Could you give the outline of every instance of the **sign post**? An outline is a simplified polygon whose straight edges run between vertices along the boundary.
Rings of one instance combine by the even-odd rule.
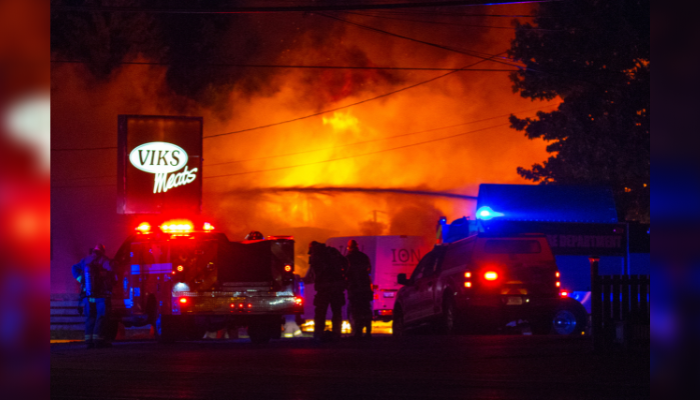
[[[602,349],[604,343],[602,318],[603,314],[602,303],[602,294],[599,273],[599,257],[595,256],[589,257],[591,278],[591,332],[593,345],[593,349],[597,351]]]

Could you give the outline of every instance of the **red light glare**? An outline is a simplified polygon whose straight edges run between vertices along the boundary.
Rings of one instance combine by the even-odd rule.
[[[497,273],[493,271],[489,271],[484,274],[484,278],[489,281],[493,281],[499,278]]]
[[[464,285],[466,288],[470,288],[472,287],[472,283],[470,282],[465,282]]]
[[[242,303],[240,303],[239,306],[239,308],[244,308],[244,304]]]
[[[302,306],[303,302],[303,299],[300,297],[295,297],[294,299],[295,305],[300,306]]]
[[[563,297],[568,297],[568,292],[566,291],[562,291],[561,293],[560,291],[560,296]]]
[[[164,223],[160,227],[163,232],[170,233],[188,233],[193,230],[193,226],[191,221],[187,220],[172,220]]]
[[[203,229],[205,231],[211,231],[215,229],[214,226],[207,222],[205,224],[204,222]]]
[[[230,308],[235,308],[235,304],[230,304]]]
[[[248,303],[247,306],[247,308],[252,308],[252,304],[250,303]]]
[[[180,272],[182,272],[184,270],[184,266],[180,265],[177,267],[177,271]]]
[[[284,270],[287,272],[291,272],[292,270],[292,266],[290,265],[285,265]]]
[[[555,287],[560,287],[561,285],[561,284],[558,280],[555,285],[557,286]]]
[[[465,274],[465,278],[471,278],[472,276],[471,272],[466,272]]]
[[[182,304],[186,304],[188,301],[188,299],[184,297],[183,297],[179,299],[179,302]]]
[[[136,230],[142,233],[146,233],[150,231],[151,227],[149,223],[143,222],[136,228]]]
[[[555,274],[556,278],[559,278],[560,276],[560,272],[556,272]]]

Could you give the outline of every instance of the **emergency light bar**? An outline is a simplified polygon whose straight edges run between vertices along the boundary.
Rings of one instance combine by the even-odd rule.
[[[194,230],[194,226],[191,221],[184,219],[179,219],[175,220],[169,220],[159,226],[162,232],[167,233],[179,234],[186,233],[190,233]],[[144,234],[151,233],[152,227],[148,222],[143,222],[134,230]],[[202,230],[206,232],[211,232],[216,228],[211,223],[205,222],[202,227]]]
[[[505,216],[504,215],[503,213],[493,211],[490,207],[487,206],[483,206],[476,211],[476,217],[477,219],[486,220],[491,220],[492,218]]]
[[[193,225],[191,221],[187,220],[170,220],[161,225],[160,227],[163,232],[170,233],[190,233],[193,229]]]
[[[149,233],[151,228],[150,224],[146,223],[148,222],[142,222],[136,229],[136,230],[142,233]]]

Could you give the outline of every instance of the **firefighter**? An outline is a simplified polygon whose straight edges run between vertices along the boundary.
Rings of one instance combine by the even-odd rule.
[[[326,339],[323,335],[328,307],[330,305],[332,313],[332,340],[339,340],[342,332],[342,308],[345,304],[345,280],[344,276],[345,260],[338,251],[339,257],[335,257],[332,250],[338,250],[327,247],[323,244],[314,241],[309,244],[310,281],[314,282],[316,293],[314,300],[315,311],[314,316],[314,340],[319,341]]]
[[[264,238],[263,234],[261,232],[257,231],[251,231],[245,236],[245,240],[263,240]]]
[[[111,303],[111,296],[112,286],[116,279],[112,266],[111,260],[106,256],[104,245],[99,244],[90,250],[88,255],[72,267],[72,273],[81,286],[81,292],[80,299],[83,304],[85,320],[85,340],[88,348],[96,348],[111,347],[110,343],[105,340],[105,329],[107,325]]]
[[[349,312],[353,323],[352,329],[354,337],[358,339],[362,337],[363,332],[363,328],[366,329],[365,338],[371,338],[372,320],[372,309],[371,304],[373,297],[371,278],[371,263],[369,257],[359,249],[357,242],[351,239],[347,245],[347,253],[346,257],[348,261],[347,277],[348,287]]]

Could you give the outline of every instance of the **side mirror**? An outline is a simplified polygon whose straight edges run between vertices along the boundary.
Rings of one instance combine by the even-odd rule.
[[[397,283],[401,285],[408,285],[409,283],[409,281],[405,273],[400,273],[402,274],[398,274],[397,279]]]

